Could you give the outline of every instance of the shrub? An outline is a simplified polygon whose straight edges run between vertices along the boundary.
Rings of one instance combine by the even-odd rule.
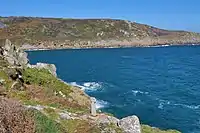
[[[73,91],[69,88],[71,87],[67,85],[63,82],[59,80],[51,74],[48,70],[44,69],[28,68],[23,72],[23,78],[25,82],[25,83],[30,84],[35,84],[45,87],[50,91],[52,91],[52,90],[56,92],[62,91],[61,92],[65,95],[69,95],[68,94]]]
[[[35,129],[34,121],[33,120],[31,116],[28,112],[28,111],[23,108],[19,103],[10,99],[0,97],[0,132],[3,133],[9,133],[7,132],[16,133],[34,133]]]

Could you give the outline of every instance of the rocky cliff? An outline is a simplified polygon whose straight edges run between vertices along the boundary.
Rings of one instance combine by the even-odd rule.
[[[174,31],[159,29],[151,26],[123,20],[103,19],[70,19],[54,18],[50,18],[16,17],[0,17],[0,40],[9,39],[16,44],[20,45],[25,49],[39,49],[72,48],[76,48],[111,47],[118,47],[141,46],[154,45],[173,44],[177,44],[200,43],[200,34],[191,32],[181,31]]]
[[[35,65],[30,65],[26,53],[21,50],[8,40],[6,40],[5,44],[2,44],[0,48],[0,113],[0,132],[3,133],[52,133],[142,133],[180,133],[174,130],[162,131],[156,128],[152,128],[145,125],[141,125],[138,116],[129,116],[122,119],[118,119],[105,113],[98,112],[94,115],[91,114],[91,98],[78,88],[67,84],[56,77],[56,70],[55,65],[39,63]]]

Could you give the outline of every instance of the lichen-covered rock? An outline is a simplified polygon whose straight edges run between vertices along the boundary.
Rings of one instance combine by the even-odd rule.
[[[3,56],[8,62],[11,66],[21,66],[25,67],[28,63],[29,61],[27,57],[27,54],[23,51],[17,48],[16,47],[16,46],[12,44],[10,40],[6,39],[5,44],[6,45],[2,48],[1,52]]]
[[[66,120],[72,119],[72,118],[69,114],[69,113],[64,112],[66,113],[60,112],[62,113],[59,113],[60,118]]]
[[[124,118],[119,121],[119,127],[126,133],[141,133],[141,126],[139,120],[140,119],[136,116],[129,116],[125,118]]]
[[[19,49],[18,56],[18,61],[20,65],[25,66],[29,63],[28,57],[26,56],[28,56],[27,53],[20,50]]]

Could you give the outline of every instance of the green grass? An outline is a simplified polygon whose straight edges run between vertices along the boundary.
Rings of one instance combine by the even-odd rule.
[[[44,110],[43,110],[51,119],[56,120],[60,117],[59,116],[58,114],[54,109],[50,108],[44,108]]]
[[[60,124],[51,119],[50,119],[46,116],[40,112],[38,111],[33,111],[36,127],[36,133],[65,133],[65,132]]]
[[[46,102],[40,101],[40,104],[58,108],[61,109],[67,109],[67,111],[77,113],[84,113],[89,112],[88,109],[87,105],[83,105],[82,106],[82,101],[83,103],[84,104],[84,100],[88,100],[86,96],[82,95],[83,94],[79,92],[72,89],[72,87],[59,80],[48,71],[49,70],[43,69],[28,68],[23,71],[23,78],[25,83],[42,87],[43,91],[47,97],[52,97],[50,96],[58,97],[67,101],[69,99],[73,99],[73,105],[69,105],[65,104],[64,107],[62,103],[56,103],[52,101],[51,102],[45,101]],[[29,102],[29,100],[34,101],[38,99],[27,99],[19,97],[21,99],[24,101]],[[59,92],[61,92],[66,96],[64,98]],[[76,101],[77,103],[77,104],[75,103]],[[56,91],[56,95],[55,93]]]
[[[87,121],[81,120],[64,120],[66,121],[62,121],[61,123],[63,127],[65,127],[66,130],[67,128],[67,133],[99,133],[99,130],[94,126],[93,128]]]
[[[3,86],[7,89],[9,89],[11,86],[13,82],[12,79],[11,81],[5,71],[0,69],[0,79],[3,79],[4,81]]]
[[[142,125],[142,133],[181,133],[179,131],[173,130],[166,130],[166,131],[158,129],[159,128],[153,128],[147,125]]]
[[[107,126],[112,129],[117,133],[123,133],[122,130],[123,129],[121,129],[114,124],[112,123]]]
[[[64,83],[60,81],[47,70],[46,69],[42,69],[38,70],[40,69],[31,68],[27,68],[23,73],[23,78],[25,82],[25,83],[30,84],[36,84],[41,86],[46,87],[47,91],[52,91],[57,92],[61,91],[64,95],[68,96],[69,93],[72,92],[72,91],[69,86]]]

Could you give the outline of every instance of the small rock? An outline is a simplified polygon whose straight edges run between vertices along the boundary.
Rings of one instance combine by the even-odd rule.
[[[25,108],[31,109],[35,109],[39,111],[41,111],[46,107],[39,105],[34,106],[28,105],[24,107],[27,107]]]
[[[59,113],[61,119],[62,119],[66,120],[71,119],[70,115],[67,113]]]
[[[5,81],[4,79],[0,79],[0,85],[3,85]]]
[[[119,121],[119,127],[126,133],[141,133],[141,128],[139,120],[140,119],[136,116],[131,116],[124,118]]]

